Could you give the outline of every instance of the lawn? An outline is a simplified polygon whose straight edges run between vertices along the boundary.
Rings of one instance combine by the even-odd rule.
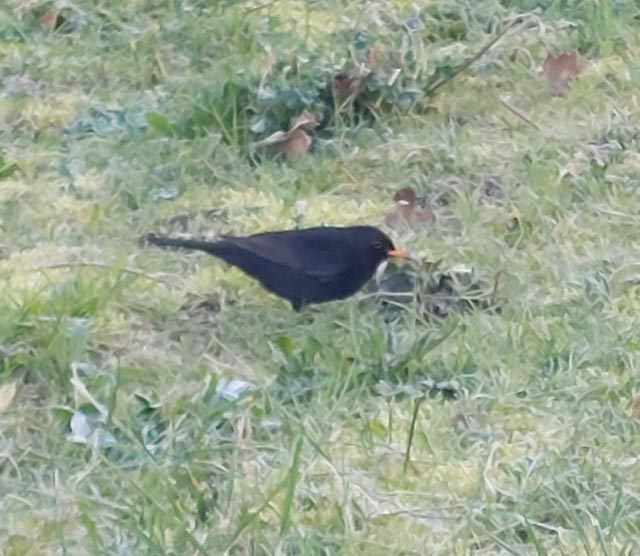
[[[132,0],[126,2],[7,0],[0,22],[0,549],[6,556],[69,554],[237,555],[626,556],[640,554],[640,51],[640,9],[634,1],[422,0],[415,2]],[[417,260],[413,265],[389,267],[364,291],[347,300],[306,308],[299,314],[239,271],[205,255],[141,247],[145,232],[210,236],[310,226],[364,224],[379,225]],[[313,119],[300,143],[273,143],[300,116]],[[409,282],[410,295],[381,295],[384,284]],[[400,209],[393,197],[409,187],[419,203]]]

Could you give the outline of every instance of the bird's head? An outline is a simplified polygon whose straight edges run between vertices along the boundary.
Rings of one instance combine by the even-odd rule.
[[[371,227],[366,235],[367,248],[373,257],[377,258],[381,261],[387,258],[394,258],[406,260],[410,260],[411,258],[407,252],[401,249],[397,249],[390,238],[385,233],[378,229]]]

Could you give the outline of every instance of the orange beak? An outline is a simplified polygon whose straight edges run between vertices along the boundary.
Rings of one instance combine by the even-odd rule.
[[[387,252],[388,256],[405,260],[410,260],[411,258],[408,252],[405,251],[401,249],[392,249]]]

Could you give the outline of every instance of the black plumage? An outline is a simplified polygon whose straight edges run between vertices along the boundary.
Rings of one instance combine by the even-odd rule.
[[[260,282],[267,290],[290,301],[294,310],[299,311],[305,304],[320,303],[345,298],[355,293],[370,279],[380,263],[388,257],[407,258],[406,252],[396,249],[388,236],[377,228],[369,226],[354,226],[350,227],[319,227],[297,230],[267,232],[245,237],[224,237],[211,241],[175,238],[150,234],[146,236],[145,241],[156,246],[182,248],[202,251],[215,256],[240,269]]]

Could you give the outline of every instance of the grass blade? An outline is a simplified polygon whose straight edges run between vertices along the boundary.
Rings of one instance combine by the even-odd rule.
[[[290,525],[291,510],[293,505],[293,499],[295,492],[295,487],[297,483],[297,479],[299,466],[300,456],[303,440],[303,436],[301,435],[297,438],[294,450],[292,463],[284,483],[286,489],[281,518],[280,528],[281,534],[285,534]]]
[[[422,397],[417,397],[414,402],[414,407],[409,431],[405,453],[403,469],[406,474],[410,457],[410,453],[415,430],[415,426],[420,406],[424,398]]]

